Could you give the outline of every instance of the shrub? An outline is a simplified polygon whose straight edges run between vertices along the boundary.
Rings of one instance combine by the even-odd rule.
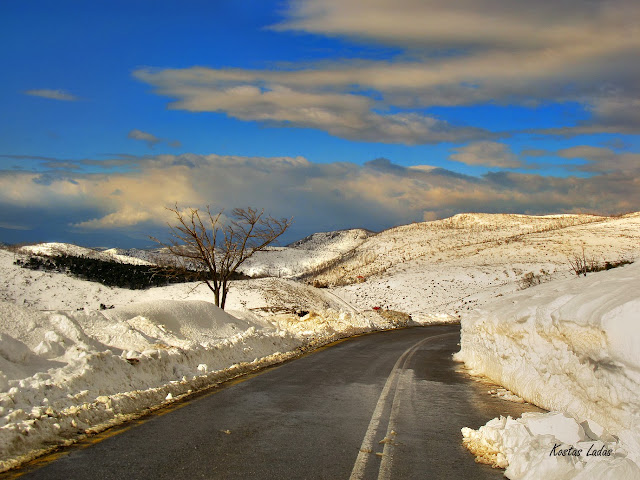
[[[521,289],[525,289],[542,283],[549,280],[549,273],[542,269],[540,274],[535,274],[532,272],[527,273],[520,279],[519,284]]]
[[[624,259],[620,259],[616,261],[605,261],[601,263],[597,261],[592,257],[586,258],[584,247],[583,246],[581,254],[574,254],[573,256],[568,258],[568,262],[572,271],[578,276],[583,275],[584,277],[588,273],[608,270],[633,263],[633,261]]]

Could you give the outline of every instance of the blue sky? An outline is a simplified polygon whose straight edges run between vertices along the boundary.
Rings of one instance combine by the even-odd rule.
[[[424,0],[174,1],[5,1],[0,4],[0,106],[0,242],[68,241],[86,245],[148,246],[148,235],[160,235],[169,219],[163,207],[173,205],[222,208],[250,205],[264,207],[276,216],[296,219],[286,242],[320,230],[356,227],[378,230],[402,223],[441,218],[464,211],[508,212],[537,214],[575,212],[614,214],[640,209],[640,96],[638,56],[640,52],[640,5],[633,0],[540,2],[528,6],[506,0],[462,0],[456,3]]]

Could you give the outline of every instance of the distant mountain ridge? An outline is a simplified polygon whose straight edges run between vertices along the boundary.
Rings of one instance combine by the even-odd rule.
[[[582,226],[599,224],[613,226],[618,222],[633,221],[640,219],[640,213],[634,213],[618,217],[609,217],[579,214],[570,214],[535,216],[510,214],[463,213],[442,220],[415,223],[391,228],[370,236],[343,258],[331,262],[318,268],[314,274],[309,276],[307,280],[316,280],[323,284],[332,285],[348,285],[369,277],[381,274],[392,267],[418,259],[443,260],[470,254],[476,255],[481,251],[493,246],[521,241],[525,236],[550,234],[578,228]],[[571,250],[570,242],[565,242],[563,248],[553,248],[548,253],[565,257]],[[603,239],[607,238],[606,227],[597,236]],[[591,236],[587,235],[584,239],[577,239],[578,242],[585,241]],[[633,249],[630,244],[626,249]]]
[[[576,214],[540,215],[464,213],[440,220],[414,223],[395,227],[376,233],[363,229],[352,229],[315,233],[283,247],[273,247],[257,253],[240,267],[241,272],[253,276],[296,277],[309,283],[318,282],[329,285],[346,285],[360,282],[364,278],[382,274],[389,269],[408,262],[427,259],[431,262],[448,259],[497,247],[502,244],[521,241],[526,236],[551,234],[563,231],[577,242],[586,243],[594,235],[602,239],[619,223],[639,221],[639,212],[616,217]],[[144,249],[126,249],[114,248],[99,250],[61,243],[45,243],[22,247],[19,251],[24,254],[51,255],[67,254],[140,265],[171,263],[173,257],[166,248]],[[566,239],[553,247],[555,235],[549,235],[546,256],[554,256],[556,264],[571,251],[571,243]],[[588,226],[602,225],[591,232],[584,230],[585,239],[575,229]]]

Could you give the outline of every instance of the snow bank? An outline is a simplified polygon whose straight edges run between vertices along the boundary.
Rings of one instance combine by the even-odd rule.
[[[278,315],[252,320],[251,314],[241,321],[206,301],[155,300],[101,311],[94,310],[43,312],[0,301],[0,469],[5,469],[34,456],[45,445],[51,446],[76,440],[86,434],[97,431],[204,387],[260,367],[292,358],[305,350],[351,335],[396,326],[378,315],[367,316],[330,310],[309,313],[300,319],[297,315]]]
[[[463,362],[475,373],[483,374],[530,402],[550,410],[567,412],[576,418],[591,419],[619,437],[629,451],[629,458],[640,464],[640,263],[621,268],[537,286],[505,297],[492,305],[490,310],[478,310],[462,319],[461,351],[455,357]]]
[[[579,422],[569,415],[557,412],[545,413],[525,413],[518,419],[501,417],[492,420],[478,430],[462,428],[463,443],[475,455],[478,462],[506,469],[505,476],[512,480],[537,480],[543,478],[549,480],[590,479],[635,480],[640,478],[640,468],[627,457],[627,452],[611,434],[594,422],[590,421]]]

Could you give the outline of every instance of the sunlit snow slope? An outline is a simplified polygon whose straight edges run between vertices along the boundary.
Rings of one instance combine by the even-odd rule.
[[[515,215],[465,214],[439,221],[420,223],[395,228],[370,237],[341,262],[336,262],[309,280],[330,285],[345,285],[335,289],[336,293],[361,310],[381,306],[410,313],[416,320],[426,321],[435,314],[447,314],[456,317],[520,287],[520,282],[527,273],[540,274],[543,280],[572,276],[568,260],[584,250],[586,256],[598,262],[640,258],[640,214],[636,213],[617,218],[570,215],[538,217]]]

